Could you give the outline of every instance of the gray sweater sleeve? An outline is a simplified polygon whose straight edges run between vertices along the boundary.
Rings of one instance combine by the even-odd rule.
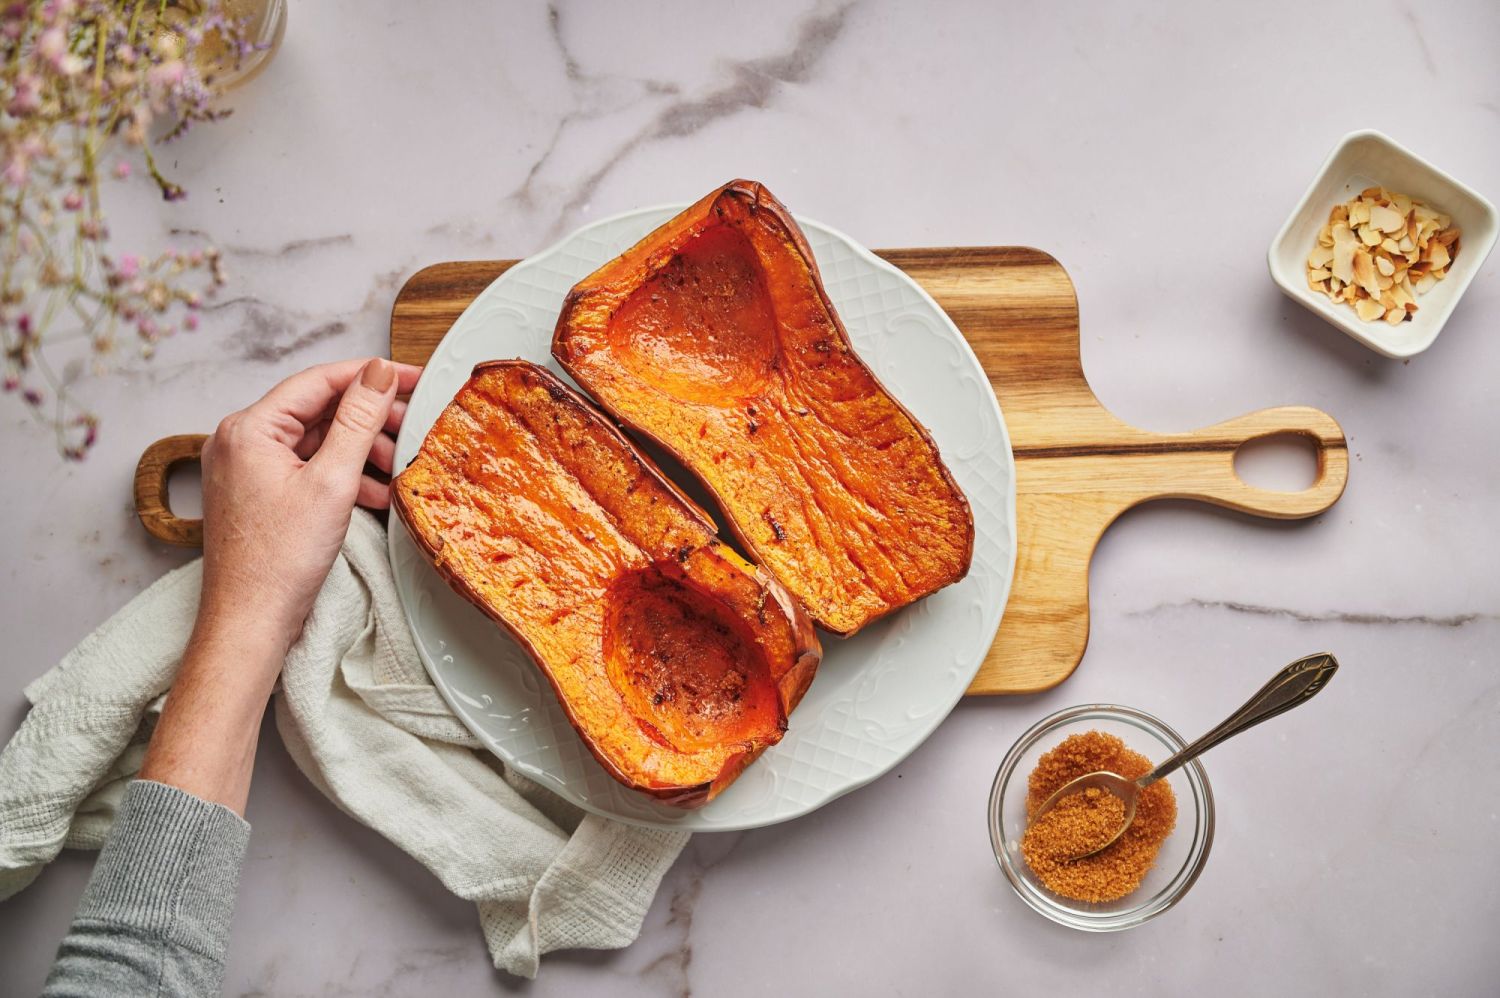
[[[145,995],[207,995],[220,993],[228,933],[250,826],[230,810],[163,784],[138,779],[129,786],[67,936],[63,940],[43,993],[48,996]]]

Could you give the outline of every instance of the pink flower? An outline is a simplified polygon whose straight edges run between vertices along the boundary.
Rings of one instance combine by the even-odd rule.
[[[75,75],[83,69],[85,64],[81,58],[68,51],[66,36],[62,27],[54,26],[42,32],[38,37],[36,44],[37,52],[59,72],[65,75]]]
[[[22,116],[36,110],[40,107],[40,83],[34,75],[27,73],[19,73],[15,82],[15,92],[6,110],[14,116]]]
[[[65,35],[62,29],[58,27],[50,27],[38,36],[36,44],[38,53],[50,62],[55,62],[67,53],[67,45]]]
[[[139,268],[139,258],[133,254],[123,254],[117,266],[117,273],[122,280],[128,281],[137,276]]]
[[[191,331],[196,331],[199,327],[200,321],[197,313],[189,313],[184,317],[183,324],[186,330]]]
[[[18,2],[8,4],[3,11],[3,26],[0,30],[4,37],[13,40],[18,40],[24,33],[30,22],[29,11],[27,4]]]
[[[121,180],[129,179],[132,171],[131,165],[128,161],[122,160],[116,163],[113,172],[115,177]]]
[[[78,191],[71,191],[62,198],[62,205],[65,210],[70,211],[79,211],[83,206],[83,197]]]
[[[186,68],[185,64],[179,59],[171,59],[152,67],[147,74],[148,82],[154,86],[169,88],[181,82]]]
[[[24,186],[29,175],[27,160],[22,155],[15,155],[7,163],[3,172],[4,181],[12,186],[19,188]]]

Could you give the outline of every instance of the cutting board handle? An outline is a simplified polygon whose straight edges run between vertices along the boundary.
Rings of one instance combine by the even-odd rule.
[[[1348,454],[1345,436],[1339,424],[1323,410],[1304,406],[1285,406],[1259,410],[1182,436],[1193,452],[1189,460],[1177,459],[1164,465],[1166,490],[1158,497],[1195,499],[1258,516],[1282,519],[1300,519],[1320,514],[1332,506],[1345,490],[1348,474]],[[1282,492],[1255,487],[1242,480],[1235,469],[1235,457],[1240,448],[1253,441],[1284,435],[1302,436],[1313,445],[1317,466],[1314,482],[1301,492]]]
[[[162,438],[149,446],[139,459],[134,480],[134,497],[137,514],[148,533],[165,543],[186,547],[201,547],[203,543],[203,520],[177,517],[170,509],[169,480],[174,470],[183,464],[199,461],[207,434],[185,434]]]

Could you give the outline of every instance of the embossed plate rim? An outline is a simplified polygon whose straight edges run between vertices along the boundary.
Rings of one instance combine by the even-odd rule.
[[[478,702],[452,685],[442,656],[432,653],[448,647],[444,639],[426,633],[415,611],[425,585],[448,589],[424,559],[414,559],[415,547],[403,529],[390,530],[388,542],[397,589],[420,658],[444,701],[482,744],[508,765],[585,810],[636,825],[694,831],[726,831],[760,827],[801,816],[875,780],[895,767],[932,734],[960,699],[979,668],[998,631],[1014,574],[1017,550],[1015,512],[1015,466],[1004,418],[984,371],[971,347],[944,311],[914,279],[836,229],[797,214],[797,220],[809,236],[831,298],[839,307],[839,294],[832,286],[847,280],[843,275],[830,279],[830,270],[852,260],[912,293],[931,321],[931,328],[957,348],[958,360],[983,389],[965,403],[988,409],[998,431],[998,448],[993,439],[959,460],[930,419],[923,419],[956,477],[1004,478],[1002,523],[986,516],[994,509],[979,509],[971,487],[965,489],[975,510],[976,543],[974,563],[966,580],[867,629],[895,628],[907,617],[932,616],[930,605],[971,582],[976,589],[995,588],[992,594],[978,604],[982,615],[969,639],[978,649],[964,664],[947,674],[947,695],[935,699],[920,713],[907,712],[913,729],[893,739],[884,730],[886,758],[870,763],[855,758],[858,768],[851,774],[833,772],[826,764],[803,763],[806,770],[825,779],[816,784],[792,776],[798,761],[790,755],[805,744],[816,754],[828,747],[823,739],[842,739],[848,733],[831,726],[837,708],[853,703],[854,722],[858,720],[858,696],[867,691],[878,698],[880,680],[891,674],[889,666],[870,677],[870,670],[849,666],[850,674],[839,687],[839,693],[854,692],[844,700],[820,699],[817,716],[799,731],[798,718],[803,717],[808,702],[793,715],[787,736],[750,767],[745,776],[769,773],[779,756],[786,771],[764,776],[770,782],[769,799],[739,804],[735,813],[725,810],[745,777],[719,798],[697,811],[679,811],[656,803],[615,784],[603,801],[589,796],[593,768],[603,773],[571,727],[565,734],[578,741],[571,758],[558,758],[555,770],[521,757],[486,724]],[[467,338],[485,335],[481,313],[508,303],[517,314],[540,307],[522,300],[521,294],[538,283],[526,284],[527,276],[569,251],[580,257],[575,245],[628,238],[616,253],[686,206],[666,205],[631,210],[585,225],[542,251],[514,265],[481,292],[452,325],[427,362],[431,371],[447,352],[460,353]],[[434,381],[425,374],[413,395],[397,444],[398,468],[414,455],[423,437],[457,386],[437,396]],[[892,646],[899,653],[908,633],[923,625],[909,622],[904,631],[888,634],[882,629],[874,660],[889,660]],[[840,640],[820,633],[825,643],[825,664],[818,677],[826,683],[829,661],[838,659]],[[993,542],[1004,548],[1003,567],[980,561],[982,537],[987,551]],[[884,383],[893,380],[864,346],[857,345],[862,356]],[[825,242],[848,253],[848,258],[824,260],[816,244]],[[908,391],[896,394],[913,412],[922,407]],[[788,785],[795,782],[813,794],[799,799]],[[926,403],[933,407],[953,405],[949,387],[942,400]],[[891,316],[889,305],[871,313],[883,321]],[[828,750],[844,762],[851,758],[842,747]],[[869,294],[862,289],[845,297],[847,301],[859,301]],[[523,664],[540,680],[540,673],[529,660]],[[866,736],[881,724],[866,721]],[[850,329],[851,338],[874,334]],[[545,697],[552,694],[544,679],[540,681]],[[612,257],[597,259],[588,272]],[[530,355],[523,350],[496,356]],[[888,329],[877,350],[891,339]],[[559,370],[549,357],[544,358],[553,371]],[[561,748],[552,744],[537,751]],[[946,611],[951,616],[964,608]],[[925,399],[926,389],[916,395]]]

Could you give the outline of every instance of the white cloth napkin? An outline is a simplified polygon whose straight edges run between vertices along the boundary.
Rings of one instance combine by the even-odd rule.
[[[430,869],[450,891],[477,904],[482,929],[496,967],[525,977],[535,976],[541,954],[563,948],[621,948],[634,940],[660,881],[689,838],[687,833],[637,828],[587,814],[512,771],[486,752],[445,705],[420,663],[396,595],[383,529],[370,514],[356,509],[341,553],[285,666],[275,704],[277,726],[287,748],[308,779],[345,812],[376,830]],[[132,601],[24,692],[34,706],[0,757],[0,900],[20,890],[64,847],[96,849],[102,846],[127,783],[139,770],[147,741],[189,635],[199,599],[201,561],[170,572]]]

